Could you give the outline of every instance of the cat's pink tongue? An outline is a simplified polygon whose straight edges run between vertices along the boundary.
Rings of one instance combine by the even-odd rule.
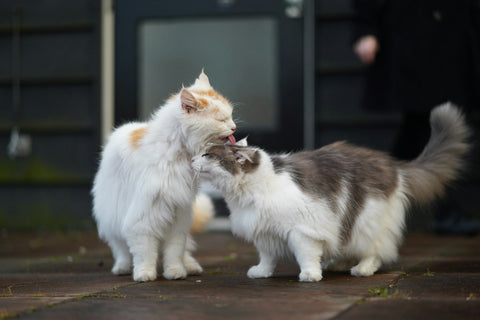
[[[232,146],[235,145],[236,141],[234,136],[232,135],[231,135],[227,137],[230,142]]]

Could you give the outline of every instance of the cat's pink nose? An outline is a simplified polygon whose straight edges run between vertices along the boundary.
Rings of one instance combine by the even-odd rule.
[[[232,132],[236,131],[237,127],[235,126],[234,126],[231,128]]]

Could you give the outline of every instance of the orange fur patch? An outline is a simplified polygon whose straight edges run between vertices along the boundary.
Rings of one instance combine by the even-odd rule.
[[[207,96],[220,101],[224,103],[229,104],[229,101],[224,97],[212,89],[208,89],[210,90],[195,91],[191,91],[200,96]],[[200,99],[202,98],[197,98],[197,100]]]
[[[200,98],[196,98],[197,102],[199,103],[198,107],[201,109],[206,108],[209,104],[207,99],[199,97]]]
[[[130,134],[130,141],[131,145],[135,148],[138,148],[140,141],[144,136],[146,132],[147,128],[148,127],[144,127],[132,131]]]

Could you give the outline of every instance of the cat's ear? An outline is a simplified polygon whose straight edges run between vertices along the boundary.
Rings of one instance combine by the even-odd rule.
[[[247,137],[244,138],[240,140],[235,143],[236,146],[247,147],[248,145],[247,141]]]
[[[209,80],[206,74],[205,75],[203,68],[202,71],[198,78],[196,80],[194,84],[194,85],[199,86],[204,86],[211,87]]]
[[[198,102],[195,98],[191,92],[184,88],[183,88],[180,95],[182,109],[189,113],[196,111],[197,111],[198,107]]]
[[[235,158],[237,162],[243,165],[246,161],[253,162],[252,158],[257,151],[257,149],[249,148],[238,148],[240,149],[236,149],[234,153],[235,154]]]

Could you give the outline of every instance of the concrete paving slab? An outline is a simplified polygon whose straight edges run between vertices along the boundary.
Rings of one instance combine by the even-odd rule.
[[[450,274],[431,272],[432,271],[424,273],[414,273],[402,278],[396,283],[395,290],[396,290],[395,294],[400,295],[405,298],[411,297],[420,298],[438,298],[442,299],[447,298],[455,299],[456,298],[465,300],[470,299],[480,299],[480,273],[467,274],[449,273]]]
[[[17,314],[23,313],[23,314],[36,312],[40,309],[45,308],[52,307],[57,304],[72,299],[67,297],[44,297],[39,296],[35,297],[3,297],[0,301],[0,319],[15,317]]]
[[[428,235],[408,235],[397,263],[387,267],[371,278],[353,278],[346,272],[325,272],[323,281],[316,283],[301,283],[297,281],[298,267],[291,263],[281,264],[271,279],[250,279],[245,276],[248,268],[257,262],[257,253],[253,246],[233,237],[228,232],[209,232],[197,236],[198,244],[197,258],[204,268],[205,274],[177,281],[168,281],[162,278],[152,282],[134,283],[130,276],[113,276],[109,271],[113,263],[109,250],[94,234],[41,236],[37,235],[12,235],[13,242],[0,241],[0,319],[13,316],[23,319],[158,319],[313,319],[376,319],[380,318],[401,319],[480,319],[480,267],[480,238],[445,238]]]
[[[52,308],[44,309],[40,312],[27,315],[21,318],[50,319],[66,319],[70,318],[85,319],[140,319],[156,319],[160,318],[165,319],[302,319],[306,317],[314,319],[329,319],[336,315],[338,311],[347,309],[354,302],[354,298],[320,297],[313,296],[308,299],[302,299],[301,304],[287,296],[276,296],[265,299],[260,295],[254,295],[250,297],[235,296],[236,291],[232,290],[232,295],[225,295],[220,291],[215,294],[204,295],[193,292],[186,296],[164,295],[154,295],[150,296],[142,295],[142,297],[118,295],[118,299],[107,296],[89,297],[81,300],[63,304]]]
[[[5,296],[21,297],[30,296],[61,297],[77,297],[82,295],[110,289],[117,287],[133,284],[133,280],[128,276],[115,276],[108,273],[89,274],[67,273],[68,274],[60,273],[56,274],[27,274],[23,275],[15,274],[2,274],[0,277],[0,291]]]
[[[388,299],[376,298],[350,309],[335,319],[336,320],[367,319],[412,320],[424,320],[428,319],[441,320],[450,320],[454,319],[471,320],[479,320],[480,300],[469,301],[454,299],[442,299],[428,300],[422,299],[418,300],[414,299]]]

